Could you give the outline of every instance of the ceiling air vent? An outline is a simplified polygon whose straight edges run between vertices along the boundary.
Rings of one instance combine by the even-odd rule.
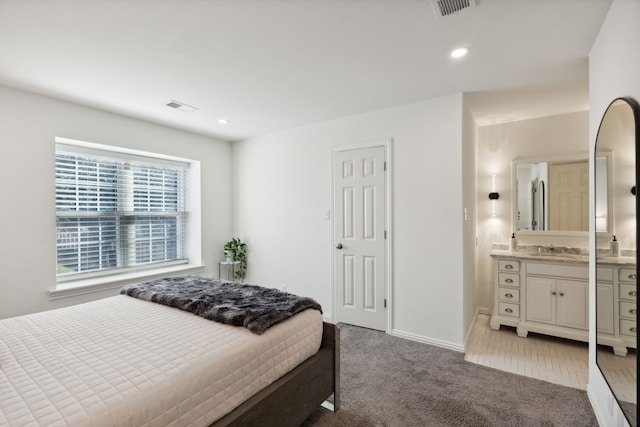
[[[456,13],[468,8],[476,6],[476,0],[431,0],[432,5],[436,14],[436,17],[439,18],[445,17]]]
[[[194,111],[198,110],[198,108],[191,106],[185,104],[174,100],[172,100],[166,104],[166,106],[175,109],[185,112],[194,112]]]

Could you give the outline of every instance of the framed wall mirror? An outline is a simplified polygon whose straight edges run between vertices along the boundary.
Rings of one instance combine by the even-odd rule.
[[[512,173],[514,194],[513,202],[513,232],[535,234],[552,232],[556,234],[580,234],[587,236],[589,228],[589,174],[588,155],[584,153],[571,156],[514,160]],[[607,200],[608,185],[611,181],[609,174],[612,153],[602,150],[598,155],[597,162],[601,165],[598,169],[599,179],[605,184],[601,191],[603,198]],[[607,202],[601,208],[598,232],[610,233],[611,229],[608,212],[612,209]]]
[[[635,100],[628,98],[618,98],[611,103],[603,116],[596,139],[594,168],[595,176],[595,216],[596,230],[606,224],[613,236],[607,245],[596,235],[594,251],[596,255],[596,363],[631,426],[637,426],[637,372],[638,368],[637,353],[637,266],[636,261],[638,234],[637,224],[638,210],[638,201],[635,190],[638,179],[638,147],[640,143],[640,107]],[[603,172],[604,163],[597,160],[604,153],[610,153],[607,172]]]

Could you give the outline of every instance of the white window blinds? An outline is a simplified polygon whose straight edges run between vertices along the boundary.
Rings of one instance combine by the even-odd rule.
[[[161,263],[188,262],[185,252],[186,234],[186,185],[189,164],[162,159],[56,143],[56,252],[58,281],[156,266]]]

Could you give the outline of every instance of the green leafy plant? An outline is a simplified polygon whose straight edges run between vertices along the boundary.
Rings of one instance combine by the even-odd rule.
[[[225,244],[224,247],[225,252],[229,251],[233,254],[232,259],[233,261],[237,261],[240,263],[238,267],[237,271],[235,271],[234,278],[244,280],[246,273],[247,266],[246,253],[246,244],[241,241],[240,238],[233,238]]]

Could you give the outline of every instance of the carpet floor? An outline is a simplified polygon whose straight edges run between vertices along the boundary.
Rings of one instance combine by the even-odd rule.
[[[327,426],[346,427],[373,426],[405,427],[414,426],[509,426],[598,426],[596,419],[585,391],[521,376],[466,362],[462,353],[391,336],[382,332],[341,324],[341,407],[336,413],[320,408],[305,421],[303,427],[323,427]]]

